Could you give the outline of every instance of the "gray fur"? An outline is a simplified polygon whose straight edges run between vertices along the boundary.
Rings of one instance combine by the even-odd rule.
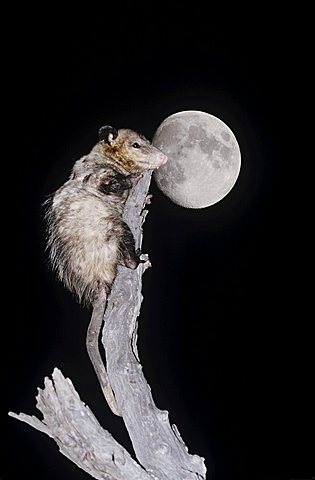
[[[48,227],[48,237],[47,246],[49,250],[51,263],[59,278],[69,290],[75,293],[80,301],[92,303],[100,287],[109,289],[116,275],[117,265],[124,262],[124,238],[129,229],[122,220],[123,207],[128,195],[128,190],[136,180],[138,175],[147,170],[157,168],[168,159],[146,139],[132,130],[123,129],[118,131],[118,136],[108,144],[102,141],[98,142],[88,155],[84,156],[75,162],[69,180],[55,192],[47,202],[46,216]],[[141,145],[139,149],[131,146],[136,142]],[[116,188],[112,185],[116,182]]]
[[[93,305],[93,311],[87,333],[86,342],[87,350],[105,397],[113,413],[120,415],[98,347],[99,336],[108,294],[117,272],[117,267],[119,263],[135,270],[139,262],[135,249],[134,238],[127,224],[122,221],[122,214],[129,190],[137,181],[141,173],[158,167],[166,162],[167,157],[136,132],[124,129],[117,131],[112,127],[106,126],[105,131],[101,130],[101,139],[89,154],[76,161],[69,180],[55,192],[47,203],[48,245],[51,263],[59,278],[69,290],[75,293],[79,300]]]

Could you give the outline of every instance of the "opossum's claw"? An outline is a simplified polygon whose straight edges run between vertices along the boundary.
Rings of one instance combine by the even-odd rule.
[[[151,204],[151,200],[153,196],[152,194],[149,194],[146,196],[145,203],[149,205]]]
[[[147,254],[142,253],[141,249],[139,248],[135,251],[137,258],[138,256],[139,262],[140,263],[144,263],[149,260],[149,255]]]
[[[142,262],[144,269],[144,271],[148,268],[152,266],[152,265],[150,261],[149,256],[148,254],[144,254],[140,252],[138,256],[141,264]],[[138,253],[140,249],[138,249],[137,251]]]

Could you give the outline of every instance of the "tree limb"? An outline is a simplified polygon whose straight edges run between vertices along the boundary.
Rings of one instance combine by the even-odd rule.
[[[102,340],[106,354],[107,368],[110,384],[114,391],[118,406],[121,413],[133,445],[138,460],[149,472],[153,472],[156,477],[162,480],[193,480],[205,478],[206,471],[203,458],[196,455],[190,455],[175,425],[170,425],[167,411],[161,411],[154,404],[150,388],[145,379],[139,359],[136,345],[137,333],[137,320],[143,298],[141,294],[142,282],[142,276],[145,266],[141,265],[135,270],[120,268],[116,277],[109,299],[104,318],[104,327]],[[148,210],[143,210],[143,192],[138,188],[134,188],[131,193],[125,206],[123,219],[129,225],[135,238],[137,248],[141,247],[142,241],[142,227]],[[150,175],[146,174],[149,178],[144,180],[148,183],[147,192],[150,182]]]
[[[53,373],[53,382],[46,377],[44,390],[40,390],[37,399],[37,407],[43,414],[43,420],[23,414],[18,415],[10,412],[11,416],[27,423],[50,436],[56,441],[61,452],[94,478],[106,480],[201,480],[206,478],[206,469],[203,458],[189,453],[175,425],[170,425],[168,412],[159,410],[154,403],[150,388],[144,377],[137,350],[137,321],[142,301],[142,275],[149,264],[147,260],[134,271],[120,266],[109,298],[104,318],[103,343],[105,350],[109,380],[134,448],[139,464],[133,460],[127,451],[114,440],[110,433],[102,429],[90,409],[81,401],[70,380],[65,378],[57,368]],[[151,178],[151,172],[147,172],[131,191],[125,206],[123,219],[129,226],[134,234],[137,248],[142,246],[142,228],[147,212],[143,210]]]
[[[61,453],[94,478],[101,480],[152,480],[152,476],[147,473],[134,461],[126,450],[114,440],[110,433],[102,428],[89,408],[81,400],[70,379],[66,379],[56,367],[52,375],[53,381],[45,377],[45,389],[38,389],[37,408],[44,414],[41,422],[37,417],[9,412],[11,416],[28,424],[52,437],[59,447]]]

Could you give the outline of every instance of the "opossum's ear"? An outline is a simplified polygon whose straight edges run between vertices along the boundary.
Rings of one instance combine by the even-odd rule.
[[[105,142],[103,143],[111,144],[113,140],[117,138],[118,134],[118,132],[114,127],[107,125],[106,126],[102,126],[99,130],[99,140]]]

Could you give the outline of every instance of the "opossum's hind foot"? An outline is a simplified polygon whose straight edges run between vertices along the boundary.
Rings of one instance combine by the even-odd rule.
[[[121,249],[122,257],[120,263],[128,268],[132,269],[136,269],[141,261],[137,252],[135,248],[135,241],[132,233],[129,227],[126,223],[123,223],[124,231],[120,247]]]
[[[121,243],[121,247],[122,259],[121,263],[128,268],[135,270],[141,262],[144,264],[145,269],[151,266],[148,255],[142,253],[140,249],[135,250],[135,243],[133,235],[128,225],[124,223],[124,231],[123,238]]]
[[[135,270],[138,266],[140,263],[144,265],[145,270],[153,265],[150,262],[148,254],[143,254],[140,249],[138,249],[133,251],[127,249],[124,253],[124,265],[128,268]]]

